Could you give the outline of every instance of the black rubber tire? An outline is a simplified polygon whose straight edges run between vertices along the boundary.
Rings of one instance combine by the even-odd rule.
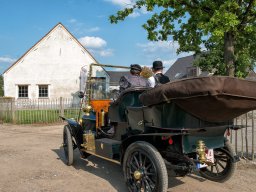
[[[142,141],[138,141],[131,144],[127,149],[124,156],[123,163],[123,167],[124,177],[129,190],[133,192],[136,191],[141,191],[141,188],[144,188],[144,191],[161,192],[166,192],[168,187],[168,176],[166,166],[162,157],[158,151],[154,146],[149,143]],[[134,175],[133,175],[131,170],[134,169],[133,159],[137,155],[139,155],[139,162],[135,161],[140,170],[143,172],[141,179],[136,180]],[[140,183],[139,186],[137,186],[138,182]],[[151,172],[153,169],[154,174]],[[144,160],[142,159],[144,155]],[[152,188],[152,184],[154,184],[153,186]]]
[[[201,176],[209,180],[217,182],[224,182],[231,178],[234,173],[236,169],[236,162],[224,151],[228,151],[233,158],[235,154],[229,142],[230,141],[226,141],[224,147],[220,149],[215,149],[214,151],[215,165],[200,169],[199,174],[200,172]],[[218,173],[219,174],[212,172],[214,171],[214,167],[216,171],[217,172],[221,167],[222,171]],[[222,156],[218,158],[219,157],[217,155]],[[220,164],[218,163],[223,162]],[[225,162],[224,160],[225,158]]]
[[[63,147],[65,158],[65,163],[69,166],[73,164],[74,156],[73,147],[73,143],[71,133],[69,129],[68,125],[65,125],[63,131]]]

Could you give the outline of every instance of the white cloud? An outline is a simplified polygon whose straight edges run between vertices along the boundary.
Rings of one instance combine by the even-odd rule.
[[[168,60],[162,60],[164,67],[165,67],[163,71],[165,73],[174,63],[177,59],[172,59]]]
[[[133,6],[134,4],[135,6],[136,0],[106,0],[104,1],[109,2],[122,8],[122,9],[127,8],[132,8]],[[141,14],[147,14],[148,12],[145,6],[143,6],[139,9],[134,10],[134,12],[127,17],[135,18],[141,16]]]
[[[133,13],[128,16],[128,17],[135,18],[140,16],[140,13],[138,12],[133,12]]]
[[[131,69],[127,68],[129,69],[121,68],[115,67],[117,68],[112,68],[108,70],[110,71],[114,71],[121,72],[122,71],[127,72]]]
[[[2,56],[4,57],[0,57],[0,62],[8,63],[12,63],[16,61],[16,59],[8,57]]]
[[[176,52],[176,51],[179,47],[178,43],[177,42],[167,41],[155,41],[157,42],[140,43],[137,44],[137,46],[142,48],[144,52],[149,53],[160,52],[158,51],[165,52],[172,52],[172,53]]]
[[[84,23],[77,20],[73,18],[68,20],[67,21],[68,25],[67,25],[71,30],[73,34],[80,35],[80,36],[83,35],[90,33],[94,33],[100,31],[100,27],[96,26],[88,26]]]
[[[69,19],[68,22],[71,23],[76,23],[78,21],[75,19]]]
[[[148,12],[146,7],[144,6],[142,6],[140,10],[142,14],[148,14],[150,12]]]
[[[84,47],[85,47],[93,54],[98,55],[102,57],[106,57],[113,56],[114,49],[106,48],[107,44],[107,42],[103,39],[99,37],[96,37],[86,36],[78,39]]]
[[[157,60],[161,60],[162,61],[165,68],[163,69],[164,73],[167,71],[178,58],[194,54],[192,52],[184,53],[177,54],[177,50],[179,47],[179,46],[178,42],[174,41],[158,41],[156,42],[138,43],[137,46],[142,52],[142,56],[144,57],[148,67],[152,67],[152,65],[153,61]]]
[[[91,54],[96,55],[103,57],[108,57],[113,56],[114,50],[112,49],[87,49],[89,50]]]
[[[157,59],[153,59],[152,62],[156,60],[162,61],[164,67],[163,72],[165,73],[172,65],[177,59],[173,59],[165,60],[167,59],[155,58]],[[152,68],[152,65],[142,65],[150,68]]]
[[[112,56],[113,54],[113,50],[111,49],[107,49],[105,50],[100,50],[99,53],[100,56],[105,57]]]
[[[106,0],[104,1],[111,2],[113,4],[120,6],[123,8],[131,7],[135,4],[135,0]]]
[[[89,32],[95,32],[100,30],[100,28],[98,27],[91,27],[93,28],[89,28],[88,31]]]
[[[106,46],[107,44],[107,42],[103,39],[99,37],[87,36],[77,39],[81,42],[81,44],[87,48],[101,48]]]

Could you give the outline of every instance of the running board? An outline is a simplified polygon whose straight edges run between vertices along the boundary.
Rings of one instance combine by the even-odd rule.
[[[110,161],[119,165],[121,165],[121,162],[117,160],[112,159],[96,154],[95,152],[83,149],[80,150],[84,152],[85,152],[94,156],[101,158],[105,160]],[[83,157],[82,159],[84,159]]]

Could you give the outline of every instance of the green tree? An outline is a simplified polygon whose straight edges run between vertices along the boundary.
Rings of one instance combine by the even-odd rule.
[[[256,37],[255,33],[256,27],[256,0],[206,0],[137,0],[134,4],[122,10],[118,11],[116,15],[111,15],[110,18],[111,23],[116,23],[123,20],[129,15],[138,9],[145,7],[148,11],[153,13],[143,26],[148,34],[148,39],[153,41],[166,40],[171,36],[175,42],[177,40],[180,46],[177,52],[187,52],[192,51],[199,54],[204,46],[208,51],[204,55],[203,61],[207,60],[207,64],[203,65],[202,62],[197,62],[197,65],[210,69],[215,69],[217,74],[223,74],[231,76],[237,75],[244,76],[248,68],[252,68],[255,60],[255,43]]]
[[[0,75],[0,97],[3,96],[4,96],[3,85],[3,77],[4,76]]]

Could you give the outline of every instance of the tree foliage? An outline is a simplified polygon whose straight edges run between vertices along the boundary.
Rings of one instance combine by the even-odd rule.
[[[3,85],[3,77],[4,76],[0,75],[0,97],[4,96]]]
[[[138,9],[145,7],[148,11],[152,13],[150,18],[143,24],[143,28],[147,31],[148,39],[152,41],[168,40],[171,36],[173,40],[178,42],[180,46],[177,52],[188,52],[192,51],[196,53],[201,53],[203,48],[207,50],[202,56],[201,60],[196,62],[196,64],[208,70],[213,71],[217,74],[234,75],[241,76],[245,76],[248,69],[252,69],[255,61],[256,23],[256,0],[205,0],[137,0],[131,5],[124,9],[117,12],[116,15],[111,15],[110,18],[111,23],[117,23],[121,21]]]

